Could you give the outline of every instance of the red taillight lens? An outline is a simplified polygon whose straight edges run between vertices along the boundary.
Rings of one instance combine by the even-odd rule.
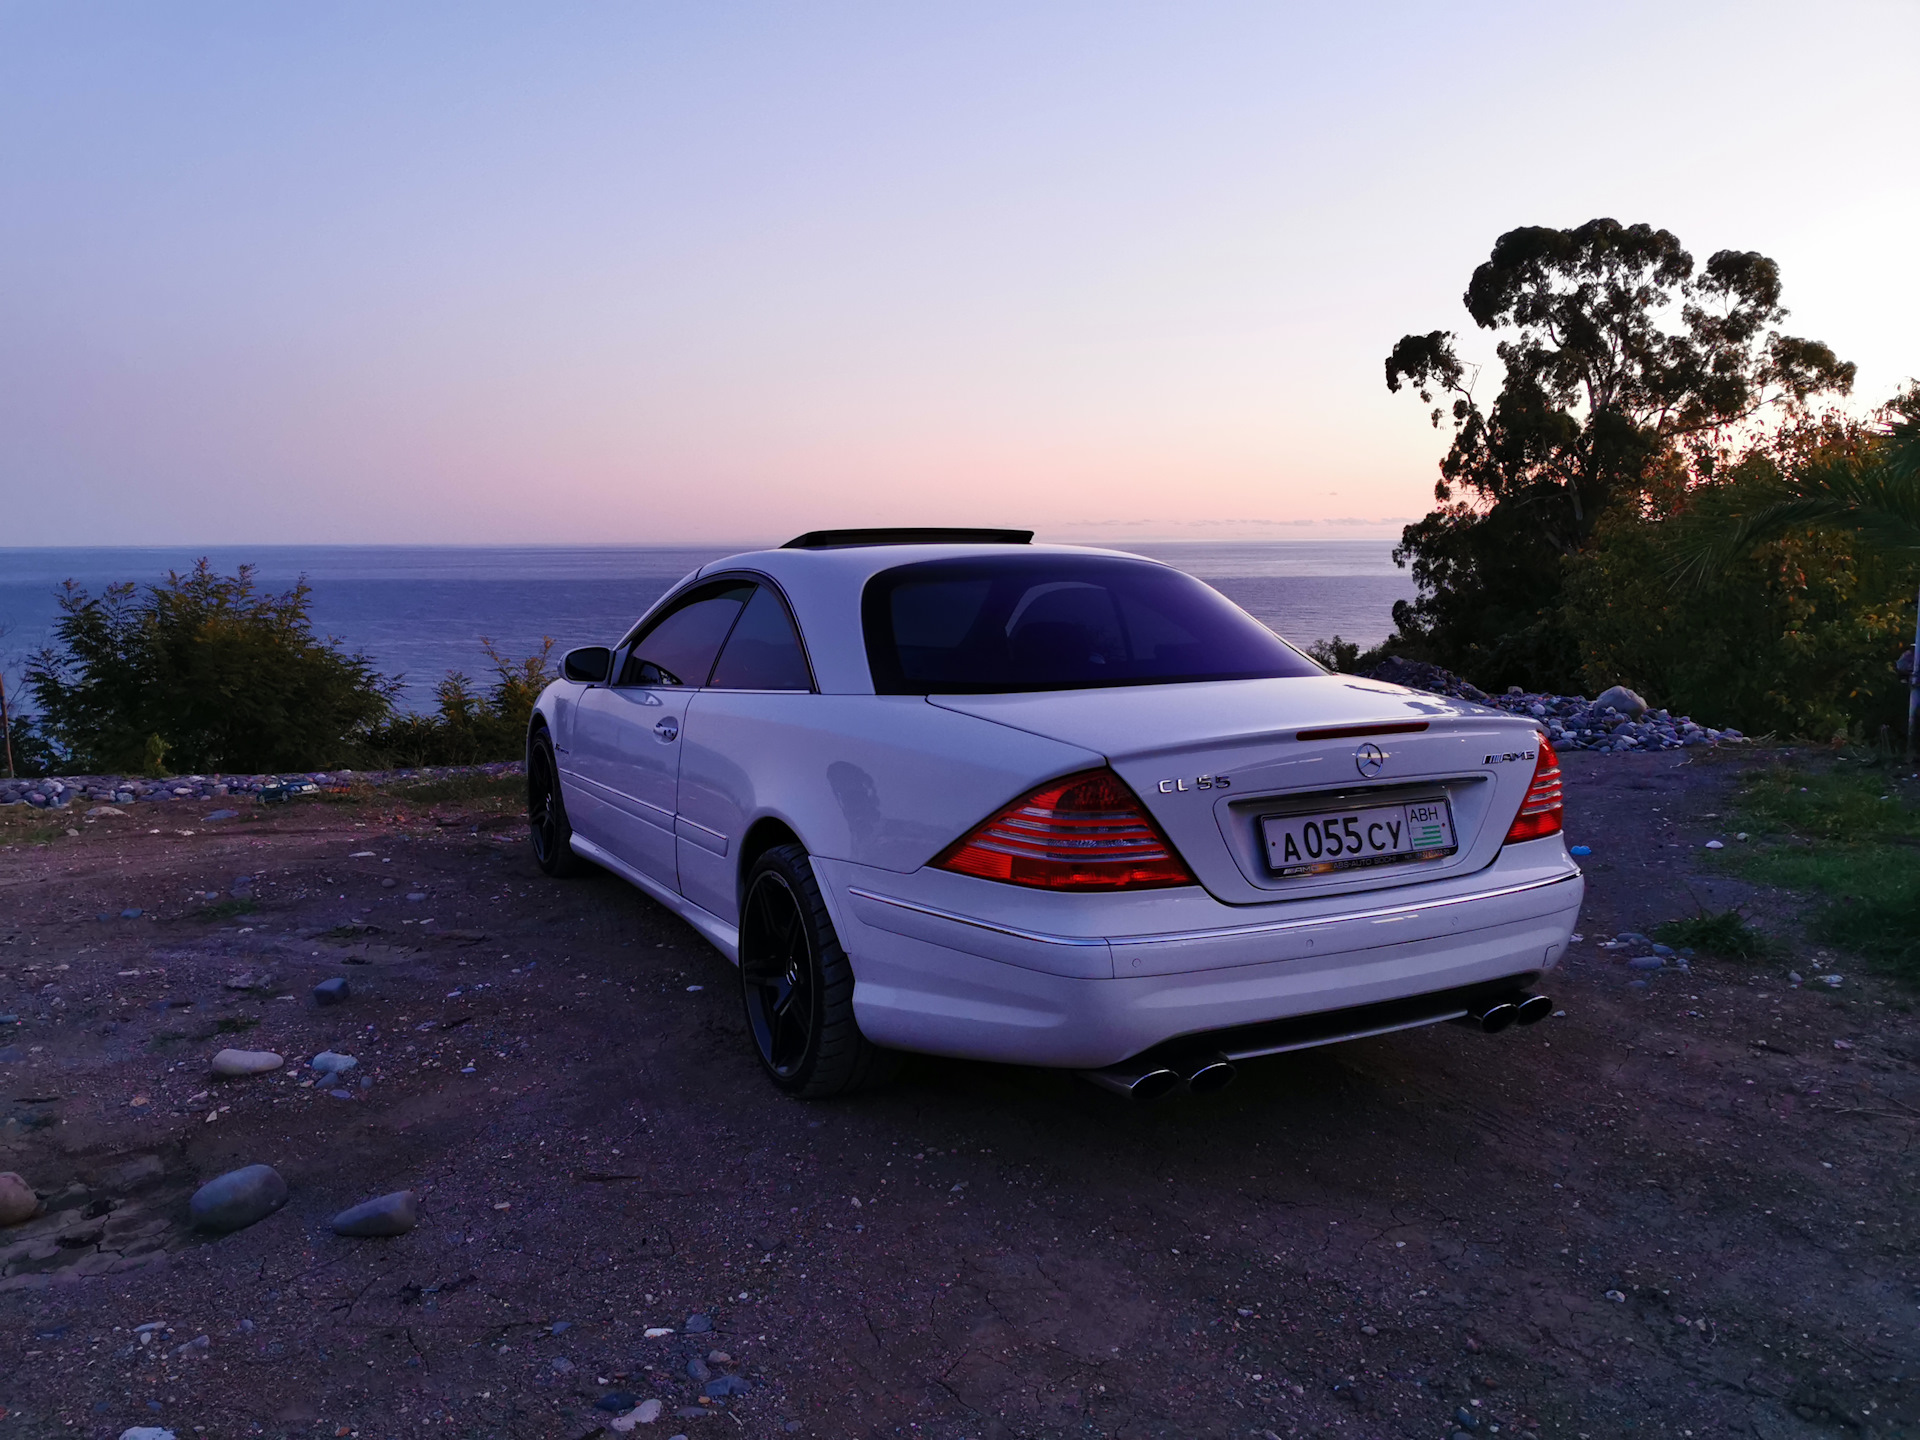
[[[1536,768],[1530,786],[1506,837],[1508,843],[1559,834],[1563,827],[1562,776],[1557,755],[1548,738],[1543,734],[1538,736]]]
[[[1193,878],[1132,791],[1113,772],[1101,769],[1050,782],[1000,811],[935,859],[934,866],[987,879],[1040,888],[1075,891],[1149,888],[1194,884]]]

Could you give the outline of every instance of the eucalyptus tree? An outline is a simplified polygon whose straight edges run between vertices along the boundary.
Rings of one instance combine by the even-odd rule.
[[[1384,362],[1388,389],[1411,387],[1453,433],[1435,490],[1437,509],[1403,531],[1395,560],[1411,567],[1419,597],[1395,604],[1396,647],[1437,660],[1489,687],[1510,683],[1574,688],[1578,640],[1561,606],[1562,562],[1585,547],[1600,516],[1612,505],[1641,503],[1658,486],[1682,487],[1712,475],[1743,433],[1818,396],[1849,391],[1855,371],[1823,343],[1784,334],[1780,271],[1773,260],[1751,251],[1718,250],[1701,267],[1670,231],[1601,217],[1569,230],[1526,226],[1501,235],[1462,296],[1474,325],[1497,336],[1500,385],[1490,404],[1475,394],[1483,366],[1462,357],[1456,333],[1444,329],[1402,337]]]

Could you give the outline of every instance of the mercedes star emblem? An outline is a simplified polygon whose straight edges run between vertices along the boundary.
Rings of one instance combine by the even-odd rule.
[[[1371,778],[1379,774],[1386,763],[1387,755],[1377,744],[1367,743],[1355,749],[1354,758],[1358,772],[1362,777]]]

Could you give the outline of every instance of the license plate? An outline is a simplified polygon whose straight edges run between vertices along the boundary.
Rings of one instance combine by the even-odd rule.
[[[1448,802],[1442,799],[1319,813],[1262,817],[1261,825],[1270,865],[1277,876],[1285,877],[1440,858],[1455,852],[1456,846]]]

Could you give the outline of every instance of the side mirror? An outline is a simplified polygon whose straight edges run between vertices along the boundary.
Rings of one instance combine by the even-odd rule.
[[[569,681],[587,683],[604,683],[609,679],[614,653],[606,646],[589,646],[574,649],[565,654],[562,667],[564,676]]]

